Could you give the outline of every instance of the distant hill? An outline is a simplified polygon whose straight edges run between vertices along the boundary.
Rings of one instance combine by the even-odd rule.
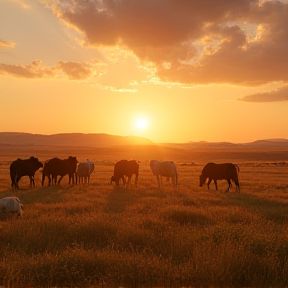
[[[287,150],[288,152],[288,139],[269,139],[265,140],[258,140],[253,142],[245,143],[241,143],[219,142],[211,142],[201,141],[197,142],[179,143],[163,143],[160,145],[167,147],[179,148],[186,149],[237,149],[276,149]]]
[[[264,148],[275,147],[280,147],[287,148],[288,151],[288,139],[267,139],[265,140],[258,140],[250,143],[244,144],[245,146],[254,147],[260,147]]]
[[[150,140],[144,137],[130,136],[125,137],[123,136],[103,134],[90,134],[76,133],[54,134],[50,135],[34,134],[27,133],[7,132],[0,132],[0,144],[9,145],[22,145],[63,146],[82,146],[101,147],[123,145],[153,145],[154,143]]]
[[[105,147],[131,145],[155,145],[169,148],[188,149],[233,149],[274,149],[288,150],[288,139],[274,139],[258,140],[253,142],[247,143],[214,142],[210,142],[202,141],[198,142],[176,143],[155,143],[148,139],[143,137],[133,136],[123,136],[103,134],[68,133],[47,135],[26,133],[10,132],[0,132],[0,145],[20,145],[25,146],[29,145],[44,146],[72,146],[95,147]]]

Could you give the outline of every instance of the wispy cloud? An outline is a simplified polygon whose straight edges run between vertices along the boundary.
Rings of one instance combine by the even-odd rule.
[[[237,100],[248,102],[273,102],[288,101],[288,86],[285,86],[275,91],[271,91],[262,93],[259,93],[251,95],[246,96]]]
[[[52,77],[54,74],[54,69],[47,68],[43,67],[41,61],[33,61],[30,65],[24,66],[20,65],[16,65],[0,64],[0,74],[12,75],[13,76],[21,78],[37,78]]]
[[[24,9],[30,9],[31,7],[28,3],[27,5],[27,0],[10,0],[11,2],[16,4],[23,8]]]
[[[0,47],[2,47],[15,48],[16,44],[15,46],[15,43],[6,41],[0,39]]]
[[[72,80],[84,80],[89,78],[95,71],[93,68],[92,64],[87,63],[67,62],[60,61],[55,67],[45,67],[41,61],[37,60],[32,62],[31,64],[26,66],[22,65],[14,65],[0,64],[0,74],[10,75],[15,77],[31,79],[50,78],[61,78],[66,77]]]
[[[69,79],[76,80],[82,80],[86,79],[90,77],[92,73],[92,67],[84,63],[70,62],[64,62],[60,61],[57,66],[58,70],[62,70],[68,77]]]

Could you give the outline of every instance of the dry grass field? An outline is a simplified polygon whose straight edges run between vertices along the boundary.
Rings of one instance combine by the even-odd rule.
[[[149,146],[109,148],[62,148],[56,147],[2,146],[0,157],[0,198],[17,195],[25,207],[23,219],[11,221],[0,217],[0,286],[7,287],[103,287],[288,287],[288,151],[238,150],[187,150]],[[30,188],[28,177],[23,177],[19,184],[21,190],[13,191],[10,186],[9,165],[19,157],[25,159],[33,155],[43,162],[55,156],[63,159],[70,155],[83,162],[87,157],[97,165],[91,177],[90,184],[68,185],[68,176],[64,177],[60,186],[41,187],[41,171],[36,173],[36,187]],[[219,190],[215,192],[213,182],[209,189],[199,187],[199,176],[204,165],[211,161],[218,163],[233,162],[240,167],[240,181],[241,193],[235,193],[235,186],[226,194],[227,182],[219,181]],[[139,186],[126,189],[109,184],[115,162],[122,159],[136,159],[140,161]],[[149,168],[150,159],[175,160],[179,174],[179,186],[175,189],[167,182],[160,190]]]

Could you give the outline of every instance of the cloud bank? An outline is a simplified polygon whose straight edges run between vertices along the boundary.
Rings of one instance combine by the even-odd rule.
[[[79,0],[37,0],[51,9],[59,19],[69,27],[81,32],[85,39],[85,44],[100,49],[113,49],[117,47],[133,53],[143,66],[152,67],[156,77],[163,83],[177,83],[186,85],[227,84],[246,86],[255,86],[278,82],[283,84],[288,82],[288,27],[287,23],[288,15],[288,1],[228,0],[92,0],[87,1]],[[16,77],[37,78],[55,77],[62,74],[73,80],[86,80],[94,73],[93,64],[70,61],[59,61],[55,67],[43,67],[42,62],[37,60],[26,66],[0,64],[0,73],[12,75]],[[15,43],[0,41],[0,47],[14,47]]]
[[[269,1],[261,3],[255,0],[204,0],[200,1],[196,0],[101,0],[87,1],[77,0],[67,1],[53,1],[53,8],[56,14],[70,26],[77,28],[85,35],[89,44],[96,46],[111,46],[120,45],[130,50],[145,63],[152,62],[157,69],[158,76],[164,81],[192,84],[226,83],[239,85],[254,86],[276,81],[286,82],[288,78],[287,68],[288,62],[288,27],[287,23],[288,13],[288,4],[280,1]]]

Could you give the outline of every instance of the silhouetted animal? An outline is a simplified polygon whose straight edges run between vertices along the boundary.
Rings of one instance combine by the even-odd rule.
[[[87,162],[81,163],[78,164],[76,174],[77,174],[77,178],[76,182],[77,184],[77,181],[82,182],[82,183],[87,182],[89,183],[91,174],[94,170],[94,163],[90,161],[89,162],[87,158]]]
[[[32,183],[35,187],[35,183],[34,179],[35,173],[39,168],[43,167],[43,164],[36,158],[32,156],[28,159],[24,159],[24,160],[18,158],[17,160],[13,161],[11,165],[10,166],[10,172],[11,184],[12,188],[19,189],[19,185],[18,184],[21,177],[25,176],[29,176],[30,181],[30,185],[32,188]]]
[[[236,185],[236,191],[240,192],[239,180],[238,179],[239,168],[237,165],[230,163],[217,164],[213,163],[209,163],[207,164],[206,164],[202,171],[202,173],[200,176],[200,182],[199,186],[202,187],[206,181],[207,177],[209,179],[207,185],[208,189],[211,182],[213,180],[215,184],[216,190],[218,190],[217,181],[218,180],[225,180],[229,183],[228,189],[225,191],[228,192],[231,186],[231,181],[229,180],[233,180]]]
[[[157,179],[159,189],[162,184],[162,176],[167,177],[167,182],[169,179],[170,176],[172,178],[172,182],[174,189],[178,184],[178,174],[176,166],[174,162],[172,161],[163,161],[151,160],[150,163],[150,167],[152,171],[153,175],[155,175]],[[159,176],[161,176],[161,184],[160,186],[160,181]]]
[[[53,158],[46,161],[44,165],[42,179],[42,186],[44,185],[45,177],[48,177],[49,181],[48,185],[52,184],[51,183],[51,177],[52,179],[52,183],[56,184],[57,180],[57,177],[59,174],[60,178],[57,185],[59,185],[63,177],[68,174],[69,176],[69,185],[72,179],[72,181],[73,185],[74,183],[74,174],[76,178],[76,170],[78,161],[77,161],[76,157],[69,156],[68,159],[64,159],[62,160],[58,158]]]
[[[17,197],[13,196],[12,197],[8,197],[0,199],[0,211],[6,214],[10,214],[11,216],[11,222],[13,214],[17,213],[17,218],[22,216],[22,210],[24,207],[24,205],[20,203],[20,201]]]
[[[135,184],[137,188],[138,177],[139,173],[139,163],[135,160],[121,160],[115,164],[114,169],[114,174],[111,178],[110,184],[112,184],[113,181],[116,182],[116,185],[119,186],[119,180],[122,179],[123,183],[124,186],[128,187],[129,186],[131,182],[131,178],[134,173],[136,175],[135,180]],[[128,178],[127,186],[126,185],[126,181],[125,176],[129,177]]]

